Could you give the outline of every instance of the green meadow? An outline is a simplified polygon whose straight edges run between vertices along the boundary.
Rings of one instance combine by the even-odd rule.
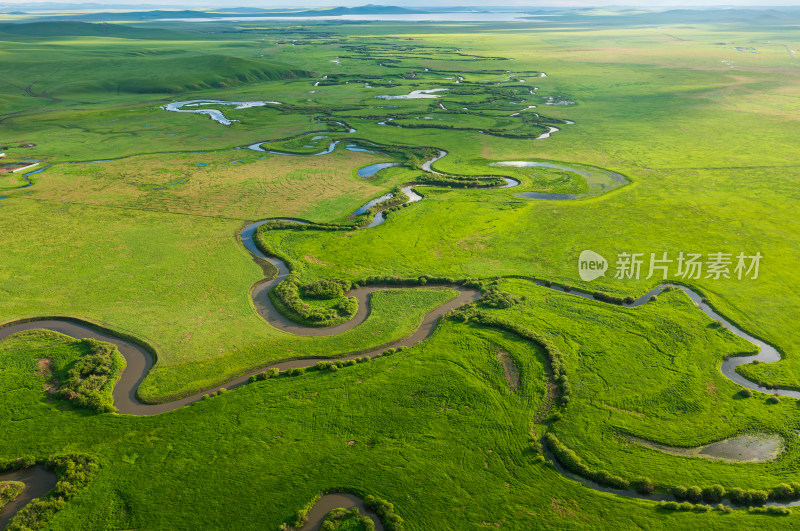
[[[695,289],[728,320],[780,350],[781,362],[743,365],[739,371],[754,382],[800,390],[797,207],[800,75],[795,13],[777,20],[765,10],[712,22],[689,14],[656,16],[596,10],[536,21],[503,23],[133,22],[124,18],[104,28],[82,23],[0,24],[0,142],[6,163],[38,162],[37,173],[0,173],[0,324],[44,316],[76,317],[149,344],[158,359],[137,390],[139,400],[156,404],[197,393],[285,359],[341,357],[371,351],[411,335],[428,312],[457,297],[452,283],[466,281],[484,292],[484,300],[443,317],[432,336],[413,347],[361,364],[257,381],[170,412],[148,417],[90,412],[50,393],[38,362],[46,357],[60,376],[87,354],[86,344],[52,332],[25,332],[0,342],[0,462],[26,457],[38,462],[67,452],[92,456],[99,467],[55,514],[38,522],[49,529],[284,528],[319,492],[346,491],[390,501],[406,529],[793,528],[798,517],[755,508],[691,504],[681,510],[585,486],[563,471],[542,440],[554,435],[586,468],[634,486],[645,477],[658,495],[670,497],[677,486],[770,491],[800,481],[797,400],[755,392],[750,398],[718,369],[727,357],[752,353],[753,346],[703,314],[681,291],[669,291],[637,308],[622,307],[548,289],[533,280],[634,299],[667,280]],[[313,227],[259,228],[255,242],[287,263],[301,288],[324,278],[348,284],[397,284],[373,294],[367,320],[351,330],[325,337],[295,336],[274,328],[256,313],[250,292],[267,274],[238,239],[245,224],[269,218],[306,219]],[[682,278],[674,260],[667,275],[647,275],[651,253],[675,258],[681,253],[762,254],[758,278]],[[779,455],[760,463],[675,455],[642,443],[690,449],[744,435],[779,437]],[[357,229],[351,214],[363,204],[410,183],[424,199],[389,211],[378,226]],[[166,111],[164,104],[195,100],[280,102],[244,108],[219,104],[184,109],[217,109],[232,123],[226,126],[205,115]],[[578,255],[592,249],[609,261],[607,274],[589,282],[578,276]],[[641,252],[644,261],[639,278],[616,278],[617,256]],[[319,300],[303,291],[300,304],[332,308],[342,296]],[[385,161],[399,164],[365,179],[357,170]],[[520,181],[512,188],[475,188],[500,176]],[[524,198],[526,192],[578,195],[572,200]],[[550,162],[559,168],[496,165],[503,161]],[[437,88],[436,98],[386,99]],[[422,164],[441,149],[446,154],[428,173]],[[339,529],[357,529],[362,523],[342,517]]]

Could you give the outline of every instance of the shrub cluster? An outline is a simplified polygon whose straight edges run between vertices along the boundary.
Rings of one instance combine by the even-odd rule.
[[[343,367],[352,366],[371,361],[369,355],[348,360],[328,361],[321,361],[316,364],[315,368],[318,370],[325,370],[334,372]]]
[[[481,301],[485,306],[504,309],[515,305],[521,302],[522,298],[510,293],[502,291],[497,288],[490,288],[483,296]]]
[[[266,371],[264,371],[254,375],[250,375],[249,382],[253,382],[266,380],[270,378],[278,377],[281,373],[280,369],[275,368],[271,368]]]
[[[603,470],[597,470],[590,467],[585,464],[576,453],[561,443],[553,433],[547,433],[544,438],[546,445],[560,463],[569,470],[583,477],[591,479],[598,483],[619,489],[627,489],[632,485],[627,480]],[[652,484],[652,481],[647,478],[641,478],[640,485]]]
[[[364,503],[366,508],[376,513],[381,519],[384,525],[385,531],[404,531],[405,528],[403,519],[395,513],[394,505],[387,501],[372,495],[368,495],[364,498]]]
[[[359,529],[365,531],[375,531],[375,526],[373,521],[369,516],[361,515],[358,508],[356,507],[349,511],[343,508],[334,509],[328,513],[320,528],[323,531],[334,531],[345,526],[349,529]]]
[[[621,305],[625,303],[625,298],[621,297],[615,296],[601,292],[593,293],[593,298],[600,301],[608,303],[617,305]]]
[[[342,297],[346,291],[350,289],[351,285],[350,281],[337,278],[321,279],[302,286],[302,292],[305,297],[315,299],[330,299]]]
[[[262,224],[258,229],[260,231],[293,229],[303,231],[311,229],[316,230],[326,230],[330,231],[345,230],[349,230],[357,228],[361,225],[357,223],[346,224],[320,223],[308,223],[290,220],[271,220],[267,223]],[[272,253],[268,252],[262,248],[266,255],[276,256]]]
[[[690,502],[685,502],[681,503],[673,501],[663,501],[659,503],[662,509],[676,511],[686,511],[705,512],[711,509],[710,505],[700,504],[694,504]],[[787,507],[770,506],[766,507],[750,507],[747,511],[753,514],[764,514],[780,516],[786,516],[791,514],[791,510]],[[723,504],[719,504],[714,508],[721,512],[728,513],[734,510],[729,506]]]
[[[655,484],[650,478],[644,477],[639,477],[630,482],[630,486],[634,489],[641,494],[647,495],[653,492],[655,488]]]
[[[662,509],[676,511],[683,511],[706,512],[712,508],[709,505],[701,504],[694,504],[688,501],[681,503],[673,501],[663,501],[659,503]],[[726,508],[721,510],[718,506],[718,510],[727,512]]]
[[[426,275],[417,277],[381,276],[371,276],[364,279],[358,280],[354,283],[360,286],[375,285],[388,285],[411,286],[432,284],[433,285],[450,285],[465,284],[466,281],[457,280],[452,277],[437,277]]]
[[[15,499],[24,489],[24,483],[13,481],[6,482],[0,482],[0,510],[9,502]]]
[[[227,388],[221,387],[223,388],[220,388],[216,391],[209,394],[205,394],[202,396],[202,400],[207,400],[215,396],[220,396],[227,392]],[[250,380],[253,381],[253,377],[251,377]]]
[[[113,397],[111,393],[117,378],[125,367],[124,357],[115,352],[115,347],[92,339],[84,339],[80,342],[89,347],[90,353],[75,361],[68,370],[66,378],[62,381],[57,392],[62,397],[70,401],[76,406],[94,410],[102,413],[116,411],[113,405]]]
[[[749,508],[749,512],[755,514],[764,514],[780,516],[787,516],[791,514],[791,510],[787,507],[771,506],[766,507],[753,507]]]
[[[408,205],[408,196],[397,186],[392,192],[392,197],[374,205],[348,223],[316,223],[287,220],[272,220],[260,226],[256,232],[262,231],[292,229],[301,231],[314,230],[333,231],[358,229],[367,226],[378,212],[390,213]],[[265,254],[282,258],[261,238],[256,238],[256,244]]]
[[[32,456],[25,456],[15,459],[0,459],[0,472],[14,471],[34,466],[37,462],[36,458]]]
[[[297,510],[290,520],[281,524],[279,527],[279,531],[293,531],[301,529],[308,521],[308,512],[320,498],[320,495],[316,495],[307,506],[301,509]]]
[[[311,370],[323,371],[324,370],[334,372],[341,368],[355,365],[371,361],[370,356],[363,356],[347,360],[326,360],[318,362]],[[277,368],[271,368],[267,370],[250,376],[248,380],[251,383],[281,376],[289,377],[294,376],[299,376],[305,374],[308,368],[302,367],[292,368],[282,371]]]
[[[438,174],[425,174],[417,177],[416,181],[423,184],[430,185],[437,185],[458,188],[479,188],[503,186],[507,183],[501,177],[493,176],[457,176]]]
[[[401,346],[399,347],[393,348],[389,348],[383,351],[379,356],[379,357],[390,356],[396,353],[399,353],[405,350],[408,347]]]
[[[25,531],[42,528],[51,517],[59,510],[65,507],[66,501],[72,497],[89,483],[99,468],[97,462],[90,456],[79,454],[68,454],[49,457],[43,464],[47,467],[55,471],[59,479],[54,489],[44,498],[34,500],[22,508],[9,523],[6,529],[10,531]],[[35,461],[25,466],[31,466],[36,463]],[[31,461],[27,458],[26,463]]]
[[[714,503],[726,498],[736,505],[744,506],[753,505],[757,506],[762,505],[769,500],[782,501],[790,501],[800,499],[800,483],[794,482],[780,484],[769,491],[765,490],[734,488],[726,489],[720,485],[715,485],[703,488],[695,486],[687,488],[683,486],[674,486],[671,491],[677,500],[687,500],[691,502],[698,502],[702,500],[708,503]]]
[[[737,505],[763,505],[769,499],[769,492],[764,490],[733,488],[727,492],[727,496],[731,501],[733,503]]]
[[[275,297],[287,310],[293,313],[301,320],[315,326],[326,326],[343,318],[348,319],[354,316],[358,308],[358,300],[352,297],[346,297],[332,308],[313,307],[307,303],[300,297],[300,284],[295,276],[290,276],[276,286],[269,295]],[[333,291],[333,285],[337,288],[343,286],[345,281],[341,283],[333,282],[319,285],[319,290],[316,286],[311,290],[319,292],[325,289]]]

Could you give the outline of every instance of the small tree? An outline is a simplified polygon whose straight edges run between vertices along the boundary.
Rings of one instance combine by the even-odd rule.
[[[645,477],[639,477],[634,480],[630,485],[638,492],[646,495],[652,493],[655,488],[653,481],[649,478]]]
[[[709,487],[704,488],[702,492],[703,500],[709,503],[720,502],[725,495],[725,489],[720,485],[716,484]]]
[[[679,500],[683,500],[686,499],[687,495],[687,491],[686,487],[682,486],[679,485],[672,488],[672,492],[675,498]]]
[[[687,500],[695,503],[700,501],[702,497],[702,489],[697,486],[693,486],[689,488],[688,487],[686,496]]]

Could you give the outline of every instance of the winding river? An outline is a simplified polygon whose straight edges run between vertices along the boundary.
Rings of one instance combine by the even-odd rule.
[[[207,99],[209,100],[192,100],[175,102],[164,105],[162,108],[167,111],[183,113],[203,114],[208,116],[213,120],[224,125],[231,125],[235,120],[229,120],[220,110],[214,109],[205,109],[201,108],[187,109],[184,107],[198,107],[208,105],[222,105],[235,106],[235,109],[244,109],[265,106],[269,104],[276,105],[281,105],[281,102],[273,101],[245,101],[241,102]]]
[[[298,531],[317,531],[321,529],[322,523],[329,512],[338,508],[344,508],[350,510],[354,508],[358,508],[361,514],[371,518],[375,526],[375,531],[383,531],[384,527],[382,522],[376,514],[366,509],[363,500],[355,495],[347,493],[333,493],[322,496],[309,511],[307,514],[307,522]]]
[[[3,473],[0,473],[0,481],[18,481],[25,484],[25,489],[13,500],[4,506],[0,512],[0,529],[4,529],[16,513],[23,507],[33,500],[44,495],[54,488],[57,482],[56,475],[51,471],[40,465],[36,465],[25,469]]]
[[[200,400],[205,395],[221,388],[233,389],[247,383],[250,376],[271,368],[284,369],[313,366],[320,361],[330,361],[332,358],[312,358],[274,363],[249,372],[216,387],[181,399],[159,404],[144,404],[137,399],[137,390],[154,363],[153,349],[142,342],[124,339],[91,322],[65,317],[27,320],[9,323],[0,327],[0,340],[20,331],[36,329],[47,329],[76,338],[91,338],[115,344],[128,363],[113,392],[114,404],[120,414],[144,416],[168,412]],[[376,291],[397,286],[374,286],[357,288],[346,293],[359,301],[358,311],[351,321],[327,328],[307,327],[290,321],[275,308],[269,296],[269,291],[290,274],[284,261],[267,256],[256,247],[253,237],[257,228],[271,219],[251,223],[242,229],[239,236],[243,245],[253,256],[269,262],[277,268],[278,273],[274,278],[259,281],[250,290],[257,313],[270,325],[286,333],[310,336],[329,336],[355,328],[368,318],[370,311],[370,295]],[[736,372],[737,366],[757,360],[768,363],[780,360],[781,354],[769,344],[744,332],[711,308],[696,291],[683,285],[661,284],[626,306],[634,307],[644,304],[666,288],[681,289],[701,311],[759,349],[758,354],[731,358],[722,363],[721,370],[724,375],[741,386],[764,393],[776,392],[751,382]],[[362,356],[376,357],[388,348],[415,345],[431,335],[440,319],[446,312],[478,299],[481,295],[477,290],[458,286],[449,286],[459,292],[457,297],[429,312],[415,331],[407,337],[364,353],[346,354],[336,359],[347,360]],[[0,513],[0,527],[4,526],[18,510],[32,499],[50,491],[56,483],[55,474],[39,466],[0,475],[0,480],[17,480],[26,483],[26,490]],[[345,502],[363,509],[358,498],[351,495],[336,494],[323,497],[310,513],[314,518],[304,529],[312,529],[310,525],[321,522],[327,512]],[[596,490],[649,500],[672,499],[669,495],[642,496],[634,491],[624,491],[608,488],[568,472],[550,455],[551,460],[562,474]],[[423,171],[443,175],[432,169],[432,164],[446,156],[446,150],[422,164]],[[413,190],[414,185],[406,185],[401,189],[408,197],[407,203],[419,201],[423,198]],[[391,196],[387,194],[364,205],[356,213],[363,212],[376,203]],[[781,395],[800,399],[800,391],[780,390]],[[569,294],[586,298],[594,298],[592,294],[570,289]],[[169,109],[181,112],[197,112],[213,116],[210,109],[190,110]],[[378,212],[370,225],[377,225],[385,219],[382,212]],[[506,187],[517,186],[520,182],[506,177]],[[573,199],[549,193],[544,199]],[[314,155],[330,153],[339,141],[333,141],[326,151]],[[258,143],[248,147],[255,150],[266,151]],[[537,283],[542,286],[564,292],[563,288]],[[563,170],[568,167],[549,165]],[[413,289],[434,289],[427,287],[416,287]],[[303,220],[290,220],[304,224]]]

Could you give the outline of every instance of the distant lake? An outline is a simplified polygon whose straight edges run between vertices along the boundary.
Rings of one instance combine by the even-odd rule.
[[[231,17],[185,18],[176,18],[158,19],[164,21],[201,22],[239,21],[334,21],[338,20],[345,21],[357,21],[434,22],[502,22],[513,21],[542,22],[538,19],[524,17],[551,17],[559,15],[534,15],[525,13],[503,12],[454,12],[452,13],[403,14],[372,14],[329,16],[253,16]]]

